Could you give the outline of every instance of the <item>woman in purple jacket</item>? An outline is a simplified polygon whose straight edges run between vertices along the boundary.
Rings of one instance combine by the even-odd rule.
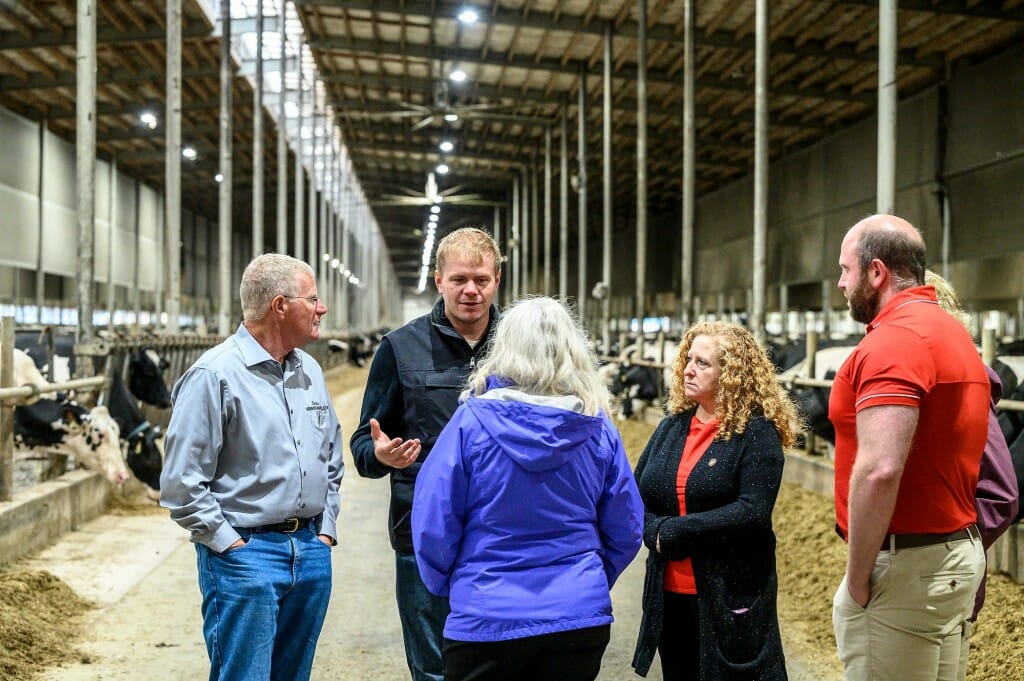
[[[550,298],[538,297],[519,301],[502,315],[489,355],[470,376],[464,401],[440,435],[418,478],[414,498],[412,524],[415,554],[424,583],[433,594],[450,597],[451,612],[444,628],[443,662],[446,681],[516,679],[564,681],[589,681],[597,677],[613,618],[609,590],[640,549],[644,510],[618,433],[608,416],[608,393],[596,371],[596,360],[581,329],[564,305]]]
[[[975,496],[975,506],[977,513],[977,526],[981,535],[983,547],[987,550],[1001,536],[1016,519],[1019,509],[1019,492],[1011,455],[998,422],[995,407],[1002,395],[1002,386],[999,377],[991,367],[986,366],[990,384],[991,401],[988,434],[980,465],[978,484]],[[925,283],[935,288],[937,300],[941,307],[958,319],[971,332],[970,318],[962,309],[958,296],[950,283],[933,271],[926,270]],[[961,638],[961,652],[957,678],[961,681],[965,681],[971,639],[976,621],[985,599],[986,572],[982,572],[982,580],[975,598],[975,603],[971,616],[965,623]]]

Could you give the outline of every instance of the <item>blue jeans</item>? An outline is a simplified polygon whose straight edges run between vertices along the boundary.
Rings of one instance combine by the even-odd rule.
[[[441,651],[443,642],[443,628],[449,612],[449,602],[447,598],[435,596],[428,591],[419,574],[414,553],[396,552],[396,597],[402,626],[407,662],[413,681],[444,681]]]
[[[219,554],[203,545],[196,545],[200,589],[202,594],[203,631],[210,660],[210,681],[303,681],[309,679],[316,643],[325,618],[331,587],[331,549],[318,539],[314,528],[308,527],[293,533],[252,533],[240,528],[245,545]]]

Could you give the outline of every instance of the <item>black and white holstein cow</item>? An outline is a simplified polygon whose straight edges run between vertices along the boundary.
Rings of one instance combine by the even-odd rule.
[[[119,373],[115,373],[112,378],[107,405],[112,416],[119,426],[122,441],[126,444],[126,461],[129,468],[136,478],[147,486],[147,495],[154,500],[159,498],[160,485],[159,481],[163,462],[163,456],[158,441],[161,436],[161,429],[146,420],[134,397],[125,385]]]
[[[803,341],[784,344],[769,342],[769,353],[776,367],[781,371],[779,379],[790,392],[804,418],[808,431],[831,445],[835,444],[835,430],[828,416],[829,388],[794,385],[793,381],[798,378],[824,380],[831,380],[859,342],[859,338],[845,339],[821,339],[815,358],[814,376],[810,376],[806,354],[806,346]]]
[[[130,393],[143,402],[161,409],[165,409],[171,407],[171,395],[164,378],[163,372],[169,367],[169,363],[150,348],[144,347],[133,353],[129,366],[129,387]]]
[[[124,462],[119,439],[119,428],[106,407],[100,406],[87,409],[69,399],[60,397],[56,399],[43,398],[31,404],[17,406],[14,410],[14,441],[16,449],[41,449],[73,457],[78,464],[88,469],[98,471],[111,483],[122,484],[128,479],[129,475]]]
[[[372,356],[388,329],[383,329],[367,334],[358,334],[351,337],[346,341],[335,339],[328,340],[328,348],[330,352],[347,354],[348,362],[354,366],[361,367],[365,366],[368,359]]]
[[[673,366],[679,350],[679,342],[666,339],[663,344],[656,340],[641,340],[624,348],[618,361],[609,363],[599,368],[599,373],[604,379],[612,395],[620,401],[621,405],[618,417],[626,420],[666,394],[672,380]],[[665,367],[648,366],[648,363],[656,363]],[[643,364],[639,363],[636,357],[643,357]],[[654,358],[661,356],[660,361]]]
[[[113,454],[105,448],[87,451],[75,446],[78,441],[70,440],[65,448],[54,446],[64,435],[40,429],[40,422],[52,423],[55,430],[65,430],[72,435],[81,429],[81,419],[75,418],[84,408],[63,396],[43,401],[37,413],[25,411],[29,404],[16,408],[16,424],[21,410],[22,437],[19,446],[23,449],[41,449],[74,456],[76,461],[85,468],[98,471],[115,484],[123,483],[128,477],[125,462],[138,479],[148,486],[147,494],[152,498],[158,498],[162,455],[157,443],[161,433],[144,418],[135,398],[160,408],[170,407],[171,402],[169,392],[161,371],[169,365],[149,348],[142,348],[132,354],[129,364],[129,382],[131,394],[116,371],[112,383],[108,404],[89,411],[89,420],[95,422],[100,431],[92,435],[90,445],[109,440],[120,447],[119,435],[127,448],[127,457],[119,450],[116,465],[112,460]],[[39,361],[45,364],[48,358],[40,350],[43,346],[29,344],[36,352],[35,362],[26,352],[15,349],[16,385],[36,384],[42,394],[49,384],[40,372]],[[67,362],[55,354],[58,380],[68,380],[61,369],[73,369],[73,362]],[[56,412],[61,415],[60,424],[52,418]],[[103,431],[110,425],[116,428],[113,433]],[[58,344],[61,352],[68,349]]]
[[[132,353],[129,365],[129,390],[141,401],[159,408],[167,408],[171,406],[170,392],[164,379],[163,372],[170,364],[152,349],[144,346]],[[51,382],[58,383],[68,381],[75,372],[74,339],[70,334],[62,333],[52,335],[53,372],[49,371],[50,350],[38,332],[16,332],[15,345],[32,359],[42,374],[52,374]]]
[[[610,390],[613,395],[621,400],[621,418],[628,419],[633,416],[637,401],[642,408],[644,402],[648,403],[659,397],[659,374],[656,368],[649,366],[634,364],[628,360],[618,365],[618,369],[613,378]]]
[[[791,392],[806,420],[808,431],[834,445],[835,441],[834,428],[828,418],[828,405],[830,390],[824,387],[792,386]],[[1013,347],[997,349],[997,356],[992,365],[993,370],[999,377],[1002,384],[1002,399],[1024,402],[1024,355],[1002,355],[1007,349],[1014,351]],[[999,424],[1009,448],[1019,488],[1024,490],[1024,412],[1006,409],[997,411]],[[832,379],[855,345],[835,345],[818,351],[815,362],[815,379]],[[788,385],[795,377],[808,378],[805,358],[779,375],[781,380]],[[1023,509],[1017,519],[1024,517]],[[851,341],[828,341],[840,343]]]
[[[89,410],[59,394],[46,390],[49,385],[29,356],[20,350],[14,349],[14,381],[17,386],[34,385],[41,395],[51,394],[55,397],[35,397],[14,409],[14,448],[21,450],[41,449],[72,457],[80,466],[100,472],[109,481],[115,484],[122,484],[128,477],[120,447],[118,425],[111,417],[107,407],[95,407]]]
[[[26,404],[31,404],[39,400],[40,395],[44,394],[39,390],[49,384],[39,371],[32,359],[24,352],[18,349],[13,350],[14,385],[18,387],[25,386],[35,386],[39,392],[26,399]]]

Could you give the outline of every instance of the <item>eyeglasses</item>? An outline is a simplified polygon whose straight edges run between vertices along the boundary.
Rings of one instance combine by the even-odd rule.
[[[301,299],[305,300],[310,303],[315,307],[320,299],[318,295],[308,296],[309,297],[298,296],[294,296],[283,294],[282,293],[283,297],[294,299]]]

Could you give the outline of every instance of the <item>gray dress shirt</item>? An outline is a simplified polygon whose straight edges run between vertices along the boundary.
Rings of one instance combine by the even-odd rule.
[[[282,367],[241,324],[235,334],[205,353],[176,383],[173,390],[173,409],[165,440],[165,460],[161,478],[161,505],[169,508],[173,519],[190,533],[190,539],[220,553],[241,537],[236,529],[276,523],[291,517],[317,518],[318,532],[337,540],[336,525],[340,504],[339,487],[344,471],[341,443],[341,429],[319,365],[309,354],[297,349],[287,354]]]

